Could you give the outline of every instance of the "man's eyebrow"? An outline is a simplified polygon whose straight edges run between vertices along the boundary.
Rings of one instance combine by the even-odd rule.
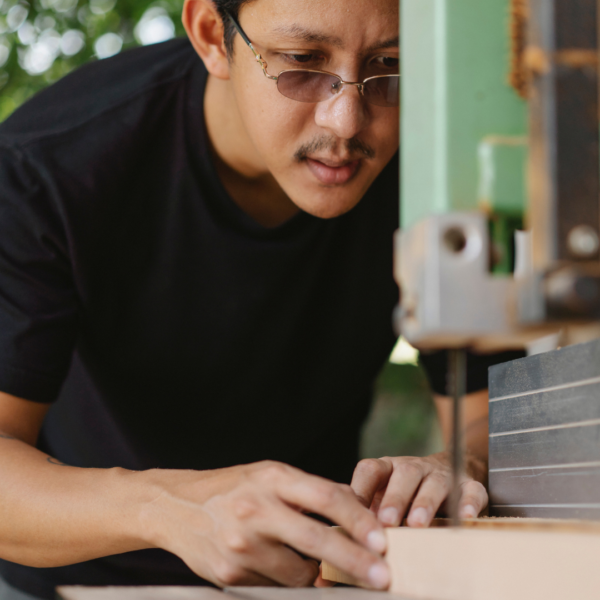
[[[274,29],[273,33],[297,40],[312,43],[325,43],[337,47],[343,47],[343,42],[341,38],[311,30],[296,24],[288,26],[279,26]],[[382,50],[390,48],[399,47],[399,35],[384,41],[376,43],[367,48],[365,53],[369,53],[378,50]]]
[[[366,52],[367,54],[376,50],[381,50],[391,48],[399,47],[400,41],[398,36],[394,36],[396,37],[390,38],[382,42],[374,44],[367,49]]]
[[[278,26],[273,30],[276,34],[302,41],[316,43],[325,43],[337,47],[343,47],[343,42],[339,37],[321,33],[317,31],[310,30],[297,24],[294,24],[289,26]]]

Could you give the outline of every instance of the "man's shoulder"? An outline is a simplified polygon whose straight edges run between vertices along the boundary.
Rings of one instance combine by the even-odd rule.
[[[102,122],[102,117],[120,108],[127,110],[128,105],[146,100],[150,102],[184,80],[190,71],[200,60],[187,39],[177,39],[171,41],[126,51],[114,57],[93,62],[83,66],[36,95],[11,115],[0,127],[0,141],[26,144],[68,133],[94,121]]]

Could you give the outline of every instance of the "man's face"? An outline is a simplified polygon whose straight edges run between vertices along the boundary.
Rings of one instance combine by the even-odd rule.
[[[398,148],[399,109],[368,104],[355,86],[344,86],[342,91],[319,103],[303,103],[288,98],[279,93],[276,82],[265,77],[253,54],[240,36],[236,34],[230,70],[231,83],[248,147],[253,156],[249,158],[257,168],[270,172],[287,195],[299,208],[318,217],[329,218],[343,214],[355,206]],[[399,13],[398,0],[255,0],[241,7],[239,22],[256,49],[267,63],[269,75],[277,75],[281,70],[298,68],[324,70],[337,74],[345,81],[361,81],[368,76],[398,72],[398,33]]]

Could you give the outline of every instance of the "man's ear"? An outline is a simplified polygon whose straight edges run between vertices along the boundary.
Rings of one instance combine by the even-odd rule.
[[[182,15],[182,21],[188,36],[197,53],[203,61],[209,73],[221,79],[229,79],[229,68],[223,35],[224,31],[222,21],[212,1],[208,0],[185,0]]]

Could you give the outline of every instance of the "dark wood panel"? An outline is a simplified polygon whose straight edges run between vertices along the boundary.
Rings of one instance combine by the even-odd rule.
[[[600,461],[600,425],[589,425],[587,426],[572,427],[506,435],[496,437],[490,436],[489,442],[490,452],[490,458],[489,465],[490,469],[526,467]]]
[[[600,376],[600,340],[595,340],[589,343],[566,347],[562,349],[496,365],[489,369],[489,381],[490,399],[513,395],[517,395],[576,382]]]
[[[547,426],[551,426],[600,418],[600,380],[596,383],[580,386],[576,386],[532,394],[490,403],[489,423],[490,434]]]
[[[571,503],[584,504],[594,502],[600,503],[600,465],[583,466],[563,468],[542,468],[489,472],[489,484],[490,504],[567,504]]]
[[[497,517],[543,518],[554,519],[562,518],[567,519],[583,519],[600,520],[600,508],[580,508],[576,506],[568,507],[520,507],[490,506],[490,515]]]

